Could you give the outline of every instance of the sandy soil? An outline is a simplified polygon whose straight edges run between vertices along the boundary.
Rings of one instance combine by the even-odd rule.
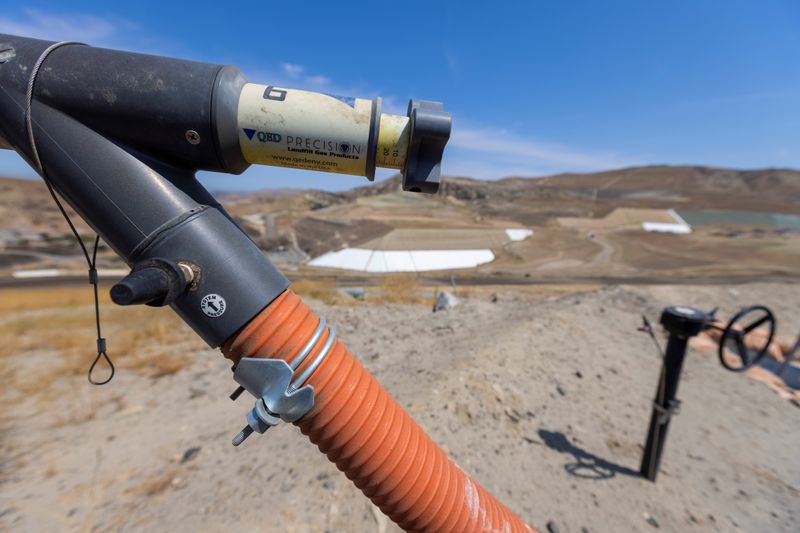
[[[690,235],[663,234],[624,229],[581,231],[571,228],[535,228],[536,233],[527,239],[507,245],[496,260],[480,267],[473,272],[515,274],[535,273],[536,278],[564,277],[574,279],[593,277],[671,279],[679,278],[723,279],[727,276],[745,276],[750,279],[766,275],[783,276],[787,279],[795,279],[800,273],[800,235],[786,236],[768,235],[750,238],[731,238],[719,235],[710,230],[699,230]]]
[[[641,223],[647,222],[676,223],[676,219],[672,216],[668,210],[647,209],[635,208],[618,208],[602,218],[572,218],[566,217],[558,219],[559,224],[566,227],[572,227],[582,229],[596,229],[626,227],[641,228]]]
[[[668,286],[613,287],[546,298],[534,293],[499,289],[496,302],[478,290],[456,309],[434,314],[423,305],[313,306],[339,326],[339,334],[450,456],[516,512],[542,530],[551,519],[561,532],[640,531],[800,531],[800,410],[756,381],[724,371],[713,357],[693,351],[688,356],[679,395],[682,411],[673,421],[658,483],[651,484],[636,475],[660,364],[649,337],[636,332],[643,311],[655,320],[662,306],[675,303],[719,308],[722,317],[751,302],[773,306],[785,334],[800,330],[800,285],[757,284],[734,287]],[[192,344],[173,346],[193,362],[181,371],[155,379],[123,368],[109,387],[90,387],[81,376],[57,376],[45,391],[24,389],[12,382],[3,388],[0,445],[0,530],[11,531],[397,531],[294,427],[280,427],[233,449],[229,440],[242,426],[250,399],[227,400],[233,386],[228,365],[217,352]],[[5,358],[23,372],[54,364],[59,353],[45,349]]]

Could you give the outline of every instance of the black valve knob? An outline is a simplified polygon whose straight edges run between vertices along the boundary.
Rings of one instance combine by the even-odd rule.
[[[713,320],[709,314],[694,308],[683,306],[671,306],[664,309],[660,318],[660,322],[670,334],[683,338],[688,338],[696,335],[706,328],[706,326]]]
[[[407,159],[403,174],[402,188],[406,191],[419,192],[430,194],[436,193],[439,188],[441,164],[444,149],[450,137],[452,122],[450,114],[444,111],[441,103],[422,100],[410,100],[408,108],[408,116],[410,120],[410,134]]]
[[[186,289],[187,283],[184,273],[180,266],[172,261],[160,258],[154,258],[135,264],[131,272],[111,288],[110,295],[113,302],[119,305],[126,305],[145,304],[156,307],[169,305]]]

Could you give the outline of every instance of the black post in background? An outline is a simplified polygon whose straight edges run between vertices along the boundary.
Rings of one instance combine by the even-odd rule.
[[[652,412],[647,439],[639,472],[648,480],[655,481],[659,466],[670,420],[679,402],[675,398],[677,391],[683,363],[686,353],[688,339],[703,330],[710,318],[706,313],[689,307],[675,306],[664,309],[659,321],[669,333],[669,337]]]

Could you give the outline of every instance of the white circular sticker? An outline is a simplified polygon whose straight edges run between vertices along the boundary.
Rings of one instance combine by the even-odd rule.
[[[226,309],[226,301],[222,296],[212,293],[203,297],[200,305],[201,309],[207,316],[216,318],[222,315]]]

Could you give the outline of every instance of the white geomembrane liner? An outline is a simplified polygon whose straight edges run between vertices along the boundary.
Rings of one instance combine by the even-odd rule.
[[[376,273],[399,272],[416,272],[470,268],[493,261],[495,257],[492,251],[488,249],[443,250],[418,250],[384,251],[354,248],[345,248],[334,252],[329,252],[309,261],[309,266],[336,268]]]
[[[533,230],[528,229],[524,228],[510,228],[505,230],[505,232],[511,241],[521,241],[533,235],[534,234]]]
[[[21,270],[12,272],[12,277],[17,279],[40,278],[51,278],[56,277],[86,275],[85,270],[77,271],[72,270],[50,269],[38,269],[36,270]],[[131,272],[126,269],[97,269],[98,276],[103,277],[124,277]]]
[[[660,232],[680,234],[687,234],[691,233],[691,226],[686,224],[674,223],[643,222],[642,226],[645,231],[652,232]]]
[[[12,273],[12,277],[20,279],[32,278],[36,278],[57,277],[63,275],[63,271],[56,269],[41,269],[37,270],[29,270],[15,271]]]
[[[642,226],[645,231],[652,232],[660,232],[680,234],[690,234],[692,230],[691,226],[673,209],[669,209],[668,212],[675,221],[675,223],[643,222]]]

